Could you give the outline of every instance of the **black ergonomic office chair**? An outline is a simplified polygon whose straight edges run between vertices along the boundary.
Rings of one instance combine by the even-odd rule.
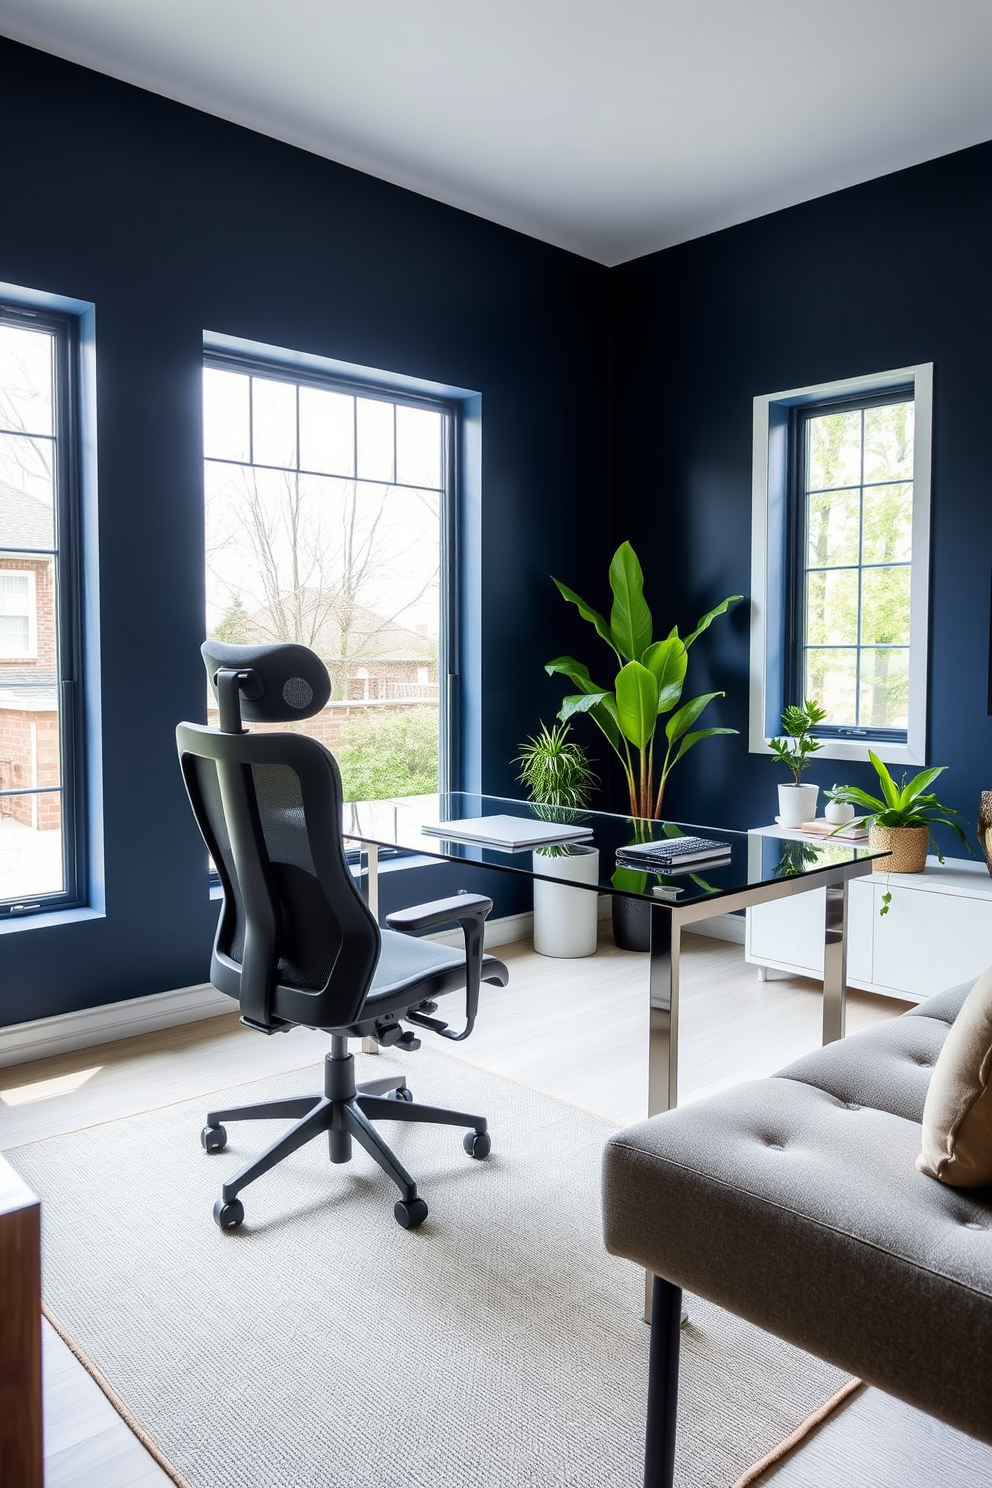
[[[411,1050],[420,1046],[413,1032],[400,1029],[400,1018],[449,1038],[467,1038],[475,1021],[481,980],[506,985],[507,967],[483,952],[483,926],[493,901],[467,893],[392,914],[381,931],[356,886],[341,843],[341,781],[334,756],[317,741],[296,733],[247,733],[241,724],[296,721],[318,713],[331,694],[327,670],[314,653],[299,645],[234,646],[210,641],[201,650],[220,709],[220,729],[182,722],[176,730],[180,762],[194,814],[221,881],[224,896],[211,961],[211,982],[240,1003],[242,1024],[268,1034],[304,1025],[331,1034],[322,1094],[209,1113],[201,1140],[207,1153],[224,1150],[226,1120],[297,1118],[289,1131],[224,1185],[213,1216],[223,1230],[235,1228],[245,1219],[239,1191],[317,1135],[327,1132],[331,1162],[349,1162],[354,1137],[401,1190],[394,1216],[406,1229],[421,1224],[428,1212],[410,1176],[371,1124],[374,1118],[466,1126],[465,1150],[480,1159],[491,1150],[486,1118],[413,1103],[403,1075],[357,1085],[347,1039],[374,1035],[382,1045]],[[464,989],[467,1026],[458,1034],[434,1016],[437,996]],[[464,931],[465,953],[410,935],[456,921]]]

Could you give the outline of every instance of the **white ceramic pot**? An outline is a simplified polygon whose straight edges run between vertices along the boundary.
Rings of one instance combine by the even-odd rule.
[[[833,825],[841,825],[852,820],[856,813],[852,803],[829,800],[824,809],[824,818]]]
[[[542,876],[533,880],[534,910],[533,941],[535,951],[548,957],[571,958],[592,955],[597,950],[598,915],[599,848],[576,844],[559,856],[550,856],[539,848],[532,855],[533,872]],[[544,882],[545,878],[567,878],[568,883]],[[575,887],[576,884],[590,884],[590,889]]]
[[[778,822],[781,826],[789,828],[799,828],[803,823],[815,819],[818,792],[819,788],[816,784],[782,784],[778,786],[779,809]]]

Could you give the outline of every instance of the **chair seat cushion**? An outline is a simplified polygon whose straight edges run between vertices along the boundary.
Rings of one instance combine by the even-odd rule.
[[[608,1142],[604,1166],[604,1230],[607,1248],[983,1439],[992,1442],[992,1193],[949,1189],[916,1171],[922,1087],[948,1026],[942,1018],[908,1017],[800,1060],[778,1076],[747,1084],[624,1130]],[[905,1099],[898,1093],[898,1070],[911,1088]],[[872,1076],[872,1049],[877,1049],[877,1077]]]

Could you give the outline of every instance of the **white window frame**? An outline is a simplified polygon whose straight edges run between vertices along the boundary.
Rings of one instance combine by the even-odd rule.
[[[788,413],[791,408],[847,397],[867,396],[897,387],[912,385],[915,407],[910,613],[909,710],[907,742],[884,741],[872,742],[824,737],[819,759],[866,761],[869,747],[888,764],[921,766],[926,764],[933,363],[924,364],[755,397],[753,411],[752,532],[749,751],[770,755],[769,739],[781,731],[777,716],[782,700],[773,693],[771,678],[782,662],[773,652],[783,628],[786,590],[780,539],[787,496]]]
[[[33,569],[17,568],[0,565],[0,576],[14,576],[27,579],[27,596],[28,644],[26,650],[16,652],[4,650],[0,642],[0,659],[5,661],[28,660],[36,660],[38,655],[37,640],[36,574]]]

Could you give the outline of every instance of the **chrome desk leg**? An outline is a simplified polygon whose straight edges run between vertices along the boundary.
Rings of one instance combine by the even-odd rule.
[[[370,910],[377,922],[379,917],[378,870],[378,844],[362,842],[360,846],[360,874],[366,900]],[[378,1041],[373,1035],[362,1039],[361,1044],[362,1053],[378,1055],[380,1048]]]
[[[656,903],[651,905],[651,932],[649,982],[650,1006],[648,1095],[648,1116],[673,1108],[677,1103],[677,1065],[678,1061],[680,928],[668,905]]]
[[[677,1103],[677,1079],[678,1059],[680,926],[667,905],[656,903],[651,905],[651,921],[649,987],[650,1022],[649,1029],[648,1116],[672,1109]],[[644,1321],[651,1321],[652,1293],[655,1279],[650,1272],[645,1272]],[[687,1310],[683,1305],[680,1318],[683,1324],[689,1319]]]
[[[846,929],[847,885],[843,884],[826,887],[822,1028],[823,1045],[844,1038],[846,1019]]]

